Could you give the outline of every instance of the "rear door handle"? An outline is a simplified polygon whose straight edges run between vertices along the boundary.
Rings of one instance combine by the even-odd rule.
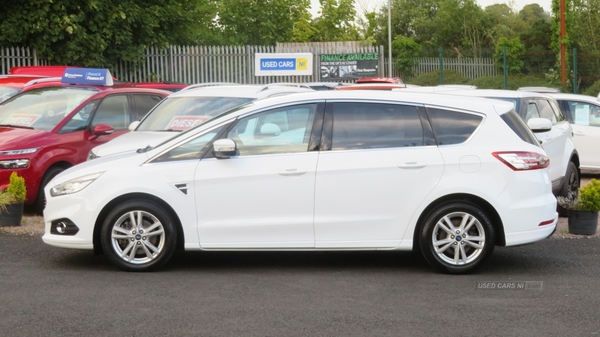
[[[417,169],[422,168],[426,166],[426,163],[424,162],[407,162],[399,165],[398,166],[399,168],[408,169]]]
[[[302,175],[308,172],[307,171],[306,169],[287,169],[279,172],[278,173],[279,175],[284,176],[291,176]]]

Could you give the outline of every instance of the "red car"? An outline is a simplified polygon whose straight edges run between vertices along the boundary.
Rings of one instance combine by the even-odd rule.
[[[377,83],[401,84],[403,85],[405,83],[399,78],[376,77],[364,77],[356,80],[355,83],[368,83],[372,84]]]
[[[0,104],[0,190],[8,185],[10,173],[14,171],[25,178],[27,189],[27,198],[26,203],[39,213],[43,210],[45,200],[43,188],[55,175],[69,167],[85,161],[90,150],[128,131],[128,127],[131,122],[139,120],[160,101],[172,92],[162,90],[128,87],[111,87],[112,79],[108,70],[77,68],[69,68],[65,73],[62,85],[51,82],[36,84]],[[102,78],[104,82],[100,81],[79,81],[82,76],[93,78]],[[86,75],[77,75],[87,71]]]
[[[64,72],[68,68],[74,68],[67,66],[22,66],[18,67],[13,67],[9,70],[9,74],[20,75],[33,75],[49,77],[62,77]]]

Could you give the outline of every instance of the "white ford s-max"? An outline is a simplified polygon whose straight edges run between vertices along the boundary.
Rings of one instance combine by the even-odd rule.
[[[514,111],[511,103],[471,97],[453,97],[443,94],[360,91],[321,91],[255,101],[234,109],[158,145],[133,152],[98,158],[67,170],[55,177],[46,187],[45,229],[44,242],[57,247],[94,250],[103,253],[119,268],[131,271],[149,271],[164,265],[176,250],[420,250],[428,262],[437,269],[450,273],[464,273],[480,266],[496,246],[514,246],[542,240],[553,233],[557,222],[556,203],[548,173],[548,158],[535,137]]]

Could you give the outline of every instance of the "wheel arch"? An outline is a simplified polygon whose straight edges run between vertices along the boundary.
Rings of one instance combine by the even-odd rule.
[[[181,222],[177,214],[169,204],[163,200],[153,195],[144,193],[130,193],[128,194],[122,195],[112,200],[102,208],[94,224],[93,240],[94,254],[103,254],[101,242],[101,231],[103,223],[106,217],[115,206],[128,200],[141,199],[149,200],[158,204],[164,207],[174,221],[174,223],[177,233],[177,237],[176,250],[183,250],[185,241]]]
[[[496,233],[495,246],[506,246],[504,227],[500,216],[493,206],[488,202],[486,200],[474,195],[468,194],[451,194],[439,198],[428,205],[418,218],[413,235],[413,250],[418,249],[419,240],[419,236],[425,221],[434,210],[443,205],[449,203],[459,201],[467,202],[475,205],[483,209],[484,212],[491,218],[493,227]]]

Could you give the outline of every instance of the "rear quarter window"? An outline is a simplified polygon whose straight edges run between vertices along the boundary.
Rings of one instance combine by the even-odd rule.
[[[465,142],[473,133],[480,124],[483,118],[478,115],[471,114],[454,111],[435,108],[429,108],[428,112],[437,143],[437,145],[446,145],[459,144]]]
[[[500,116],[503,121],[524,141],[533,145],[540,146],[540,145],[536,138],[532,132],[522,119],[519,117],[517,113],[513,110]]]

